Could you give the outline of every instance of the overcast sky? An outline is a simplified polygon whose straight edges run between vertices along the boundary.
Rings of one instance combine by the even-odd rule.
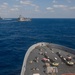
[[[11,18],[18,17],[20,15],[25,16],[23,17],[38,18],[75,18],[75,0],[0,0],[0,16],[4,18]]]

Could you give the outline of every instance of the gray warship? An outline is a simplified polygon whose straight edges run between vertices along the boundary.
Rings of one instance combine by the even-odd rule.
[[[21,74],[22,75],[75,75],[75,50],[61,45],[51,43],[41,42],[36,44],[35,44],[30,47],[27,51],[25,55],[22,67]]]
[[[31,21],[31,19],[29,18],[25,18],[20,15],[18,19],[18,21],[22,22],[27,21]]]

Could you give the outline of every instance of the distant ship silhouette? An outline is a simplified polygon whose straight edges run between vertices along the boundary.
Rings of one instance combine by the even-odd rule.
[[[18,19],[18,21],[31,21],[31,19],[29,18],[25,18],[20,15]]]

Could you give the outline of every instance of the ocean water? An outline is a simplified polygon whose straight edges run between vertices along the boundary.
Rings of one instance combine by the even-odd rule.
[[[4,20],[0,20],[0,75],[20,75],[22,65],[24,56],[28,48],[32,45],[39,42],[49,42],[58,44],[62,45],[75,49],[75,19],[32,19],[32,21],[28,22],[18,22],[14,19],[6,19]]]

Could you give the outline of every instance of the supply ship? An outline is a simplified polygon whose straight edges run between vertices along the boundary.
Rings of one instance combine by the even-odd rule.
[[[22,67],[21,74],[22,75],[75,75],[75,49],[73,49],[60,45],[51,43],[41,42],[36,44],[35,44],[30,47],[27,51],[25,55]]]

